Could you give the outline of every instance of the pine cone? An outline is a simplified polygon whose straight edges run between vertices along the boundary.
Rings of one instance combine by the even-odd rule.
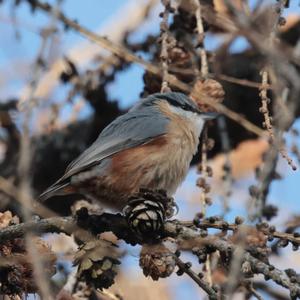
[[[0,294],[15,295],[26,293],[36,293],[37,289],[36,282],[33,275],[33,267],[26,251],[26,247],[24,239],[14,239],[4,244],[0,245],[0,257],[3,258],[3,262],[0,268]],[[40,238],[37,237],[32,239],[35,245],[37,251],[43,263],[45,276],[50,279],[55,273],[56,256],[51,250],[48,244]]]
[[[207,112],[213,112],[216,110],[215,109],[202,101],[203,97],[208,97],[212,101],[215,103],[222,103],[224,99],[225,93],[222,86],[218,81],[211,79],[207,79],[203,81],[198,80],[195,84],[191,93],[190,96],[198,105],[202,111]]]
[[[177,46],[171,49],[170,48],[168,55],[169,55],[170,65],[174,67],[181,68],[187,67],[191,67],[191,54],[184,49],[184,48]]]
[[[88,284],[90,284],[96,288],[102,289],[110,287],[114,283],[114,279],[117,274],[117,266],[121,263],[118,259],[122,254],[117,250],[117,246],[114,244],[105,240],[92,240],[82,245],[79,250],[75,255],[74,260],[74,265],[78,265],[78,269],[77,276]]]
[[[17,216],[13,216],[11,212],[12,211],[5,211],[4,213],[0,212],[0,229],[1,229],[13,224],[19,224],[19,218]]]
[[[160,236],[165,220],[173,216],[175,212],[174,208],[176,205],[173,199],[168,197],[164,191],[152,191],[144,189],[141,189],[140,192],[130,198],[129,199],[127,204],[124,208],[123,212],[126,218],[128,223],[132,230],[136,235],[139,239],[144,240],[150,241],[158,239]]]
[[[139,262],[145,276],[150,276],[153,280],[157,280],[160,278],[164,278],[170,276],[174,270],[176,265],[175,261],[174,256],[163,244],[159,244],[155,245],[143,245],[143,247],[140,256],[140,262]]]

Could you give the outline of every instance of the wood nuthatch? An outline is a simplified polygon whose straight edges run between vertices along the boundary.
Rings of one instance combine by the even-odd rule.
[[[182,93],[169,92],[171,93],[158,93],[148,96],[137,103],[130,111],[116,119],[105,128],[93,144],[68,166],[64,175],[41,195],[39,199],[44,200],[56,195],[81,194],[90,199],[99,201],[105,205],[113,208],[122,209],[126,203],[129,196],[136,192],[141,188],[165,190],[170,197],[174,193],[187,174],[192,157],[196,153],[200,137],[205,121],[213,118],[214,114],[201,112],[195,102]]]

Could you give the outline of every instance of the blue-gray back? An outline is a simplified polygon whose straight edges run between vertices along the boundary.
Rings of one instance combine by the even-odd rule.
[[[58,181],[60,182],[79,172],[99,163],[102,160],[120,151],[144,144],[150,141],[154,138],[162,135],[166,133],[167,125],[169,121],[164,115],[162,115],[156,105],[144,106],[140,102],[129,111],[129,112],[117,118],[104,129],[93,144],[88,148],[75,160],[69,165],[64,176]],[[143,101],[154,101],[153,96],[141,100]]]

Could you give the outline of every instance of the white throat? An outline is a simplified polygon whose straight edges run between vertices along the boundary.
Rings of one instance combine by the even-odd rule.
[[[187,121],[191,122],[194,128],[195,132],[197,136],[200,136],[201,132],[202,132],[205,121],[200,115],[194,112],[184,110],[184,109],[178,107],[170,106],[171,110],[178,115],[187,119]]]

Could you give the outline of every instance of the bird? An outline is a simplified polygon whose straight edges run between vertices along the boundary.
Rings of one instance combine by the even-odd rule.
[[[88,200],[100,202],[103,206],[119,210],[123,209],[129,197],[143,188],[153,190],[164,190],[168,196],[172,196],[187,174],[192,159],[198,149],[199,139],[204,127],[205,122],[216,117],[216,113],[202,112],[194,101],[183,93],[175,92],[155,93],[140,100],[126,113],[118,117],[103,130],[93,144],[84,151],[79,157],[69,164],[63,176],[41,194],[39,200],[44,201],[54,196],[61,196],[71,194],[81,194]]]

